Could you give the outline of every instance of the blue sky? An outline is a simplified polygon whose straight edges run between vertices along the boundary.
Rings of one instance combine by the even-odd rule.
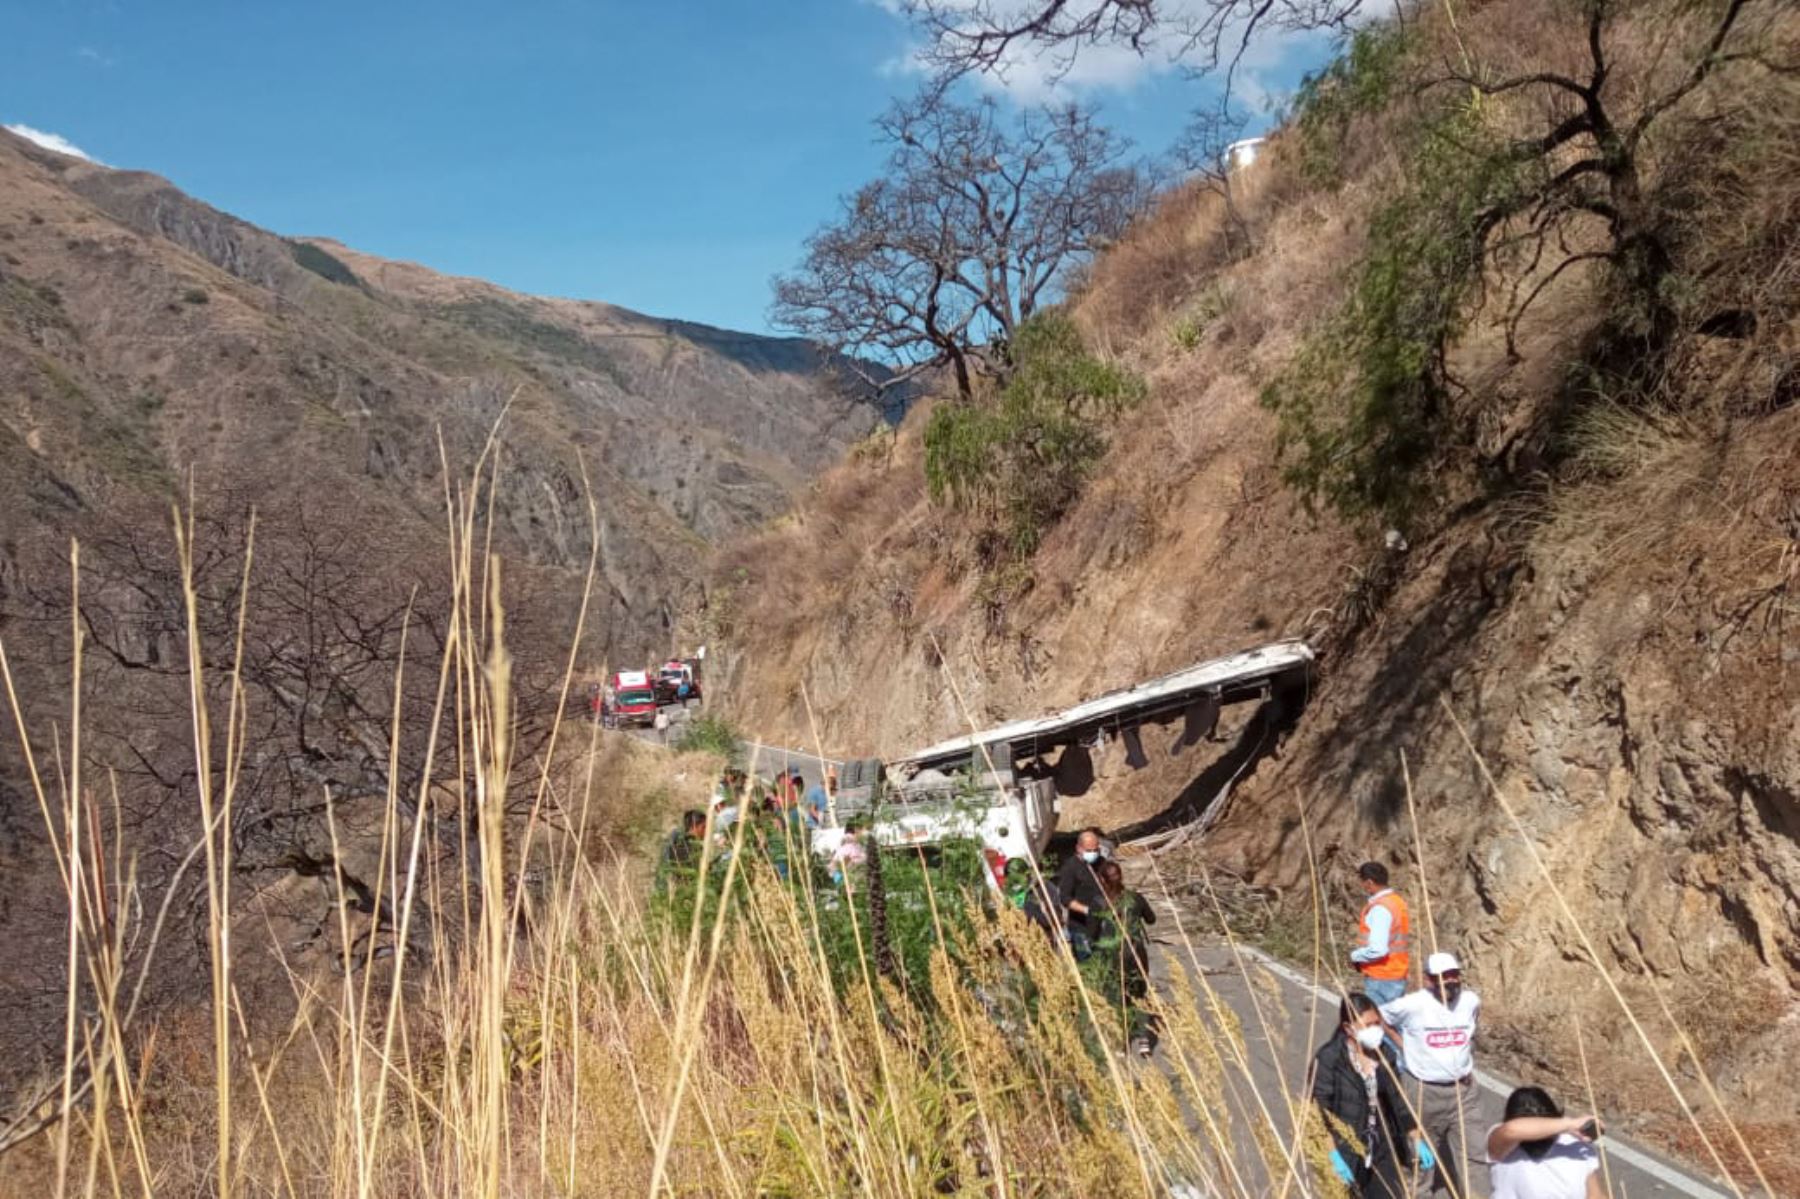
[[[882,159],[869,122],[918,81],[906,67],[912,32],[879,0],[514,0],[359,0],[0,0],[8,69],[0,85],[0,121],[56,134],[110,165],[156,171],[203,200],[281,233],[330,235],[362,250],[537,293],[602,299],[644,311],[757,331],[765,328],[769,276],[795,262],[804,236],[834,211],[835,198],[872,176]],[[1147,152],[1163,151],[1205,92],[1159,55],[1144,61],[1122,54],[1093,56],[1079,65],[1071,85]],[[1259,53],[1256,86],[1279,94],[1321,56],[1316,44],[1270,47]],[[1028,64],[1012,78],[1013,103],[1042,98],[1042,80]]]

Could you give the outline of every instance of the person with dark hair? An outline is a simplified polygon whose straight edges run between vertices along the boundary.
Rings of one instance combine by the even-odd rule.
[[[1389,872],[1381,862],[1367,861],[1357,871],[1360,886],[1366,897],[1360,920],[1358,945],[1350,951],[1350,960],[1363,977],[1363,989],[1379,1006],[1392,1002],[1404,995],[1410,970],[1410,921],[1408,908],[1402,897],[1389,887]]]
[[[1144,897],[1126,887],[1120,864],[1108,859],[1094,868],[1101,890],[1100,902],[1090,912],[1091,952],[1082,969],[1102,995],[1117,1008],[1132,1051],[1147,1058],[1153,1051],[1156,1039],[1154,1025],[1141,1005],[1148,992],[1148,940],[1145,926],[1155,922],[1156,914]]]
[[[1594,1142],[1602,1133],[1601,1125],[1591,1114],[1565,1118],[1553,1098],[1539,1086],[1521,1086],[1507,1097],[1503,1122],[1489,1130],[1487,1141],[1492,1199],[1603,1199],[1605,1192]]]
[[[691,875],[700,863],[703,853],[703,841],[707,825],[707,814],[699,809],[689,809],[683,813],[680,825],[671,834],[658,861],[657,876],[659,884],[665,884],[678,878]]]
[[[1340,1003],[1340,1028],[1316,1053],[1308,1073],[1312,1099],[1329,1118],[1326,1123],[1334,1143],[1331,1160],[1334,1171],[1356,1199],[1405,1199],[1409,1192],[1405,1179],[1412,1163],[1414,1119],[1398,1084],[1397,1063],[1385,1036],[1377,1006],[1366,994],[1351,994]],[[1429,1151],[1421,1145],[1420,1166],[1429,1165]]]
[[[1016,857],[1007,861],[1004,868],[1003,891],[1008,905],[1020,913],[1047,933],[1054,931],[1049,912],[1051,905],[1045,893],[1046,883],[1039,879],[1034,879],[1031,864],[1026,858]]]
[[[829,859],[828,868],[833,882],[849,890],[854,888],[853,870],[867,865],[867,849],[864,843],[865,826],[862,821],[853,819],[846,823],[840,843]]]

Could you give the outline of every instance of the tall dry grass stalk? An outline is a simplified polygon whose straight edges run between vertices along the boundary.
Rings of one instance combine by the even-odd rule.
[[[920,902],[933,932],[925,977],[899,981],[880,972],[858,908],[802,871],[785,884],[754,851],[741,821],[727,846],[707,845],[700,871],[721,875],[684,914],[647,891],[643,865],[597,853],[593,836],[625,803],[601,772],[597,726],[570,736],[556,711],[548,750],[520,762],[503,576],[489,540],[497,445],[492,441],[465,485],[445,488],[451,611],[429,727],[409,741],[397,716],[390,729],[388,786],[374,822],[323,795],[334,860],[373,852],[373,914],[360,926],[334,866],[334,948],[325,961],[293,960],[255,904],[233,902],[231,814],[247,744],[241,669],[249,544],[229,679],[207,680],[190,580],[188,662],[196,770],[193,845],[175,876],[200,868],[208,962],[205,1071],[190,1072],[157,1048],[164,1035],[139,1009],[147,964],[171,910],[166,896],[147,930],[132,857],[112,789],[81,768],[79,653],[73,665],[69,730],[46,773],[27,733],[2,642],[0,669],[69,910],[63,1067],[37,1126],[54,1137],[48,1184],[56,1195],[423,1196],[1091,1195],[1334,1196],[1328,1133],[1297,1078],[1257,1065],[1252,1040],[1278,1045],[1297,1021],[1239,944],[1215,893],[1211,915],[1250,994],[1242,1016],[1206,974],[1176,967],[1145,1003],[1161,1027],[1156,1060],[1128,1056],[1117,996],[1096,988],[1066,950],[1010,911],[950,919],[966,898],[926,875]],[[294,1001],[279,1027],[245,1002],[238,976],[251,960],[277,963]],[[1342,960],[1313,862],[1313,972],[1343,990]],[[1198,931],[1177,908],[1176,940],[1191,962]],[[185,571],[195,554],[191,515],[175,531]],[[559,695],[566,702],[578,658],[570,650]],[[845,917],[853,948],[848,966],[837,936]]]
[[[948,1187],[997,1194],[1255,1194],[1277,1173],[1286,1194],[1326,1194],[1293,1145],[1289,1097],[1260,1094],[1236,1019],[1204,978],[1177,974],[1175,999],[1158,999],[1166,1068],[1127,1060],[1115,997],[1094,991],[1067,955],[1009,912],[959,933],[942,908],[965,898],[929,886],[924,896],[937,937],[928,978],[902,987],[869,967],[867,931],[851,913],[860,966],[847,981],[836,971],[822,916],[839,897],[778,881],[737,836],[716,910],[673,927],[644,905],[642,868],[592,856],[589,834],[618,801],[595,770],[598,729],[571,747],[556,715],[550,751],[519,763],[503,577],[489,539],[497,447],[492,441],[465,485],[445,489],[451,611],[429,728],[409,744],[397,714],[390,729],[388,788],[375,822],[322,795],[333,856],[333,950],[324,962],[291,959],[262,910],[233,896],[233,812],[248,745],[242,666],[253,544],[246,542],[234,645],[203,645],[193,578],[195,523],[190,509],[174,527],[188,609],[186,658],[195,767],[193,844],[174,881],[198,868],[207,959],[204,1078],[157,1051],[162,1032],[139,1007],[148,963],[171,912],[166,896],[149,930],[142,903],[121,914],[117,896],[137,893],[133,850],[80,741],[81,657],[73,661],[69,731],[56,737],[55,771],[42,773],[1,643],[0,667],[68,906],[66,1026],[57,1091],[37,1125],[53,1135],[51,1188],[57,1196],[204,1194],[223,1196],[936,1194]],[[281,1027],[245,1002],[238,977],[250,961],[277,963],[294,999]],[[352,912],[341,864],[350,853],[374,854],[372,917]],[[209,678],[209,662],[230,661],[228,677]]]

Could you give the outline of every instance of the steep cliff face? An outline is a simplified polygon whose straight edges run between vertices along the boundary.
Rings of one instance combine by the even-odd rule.
[[[888,754],[1282,636],[1305,636],[1321,651],[1317,688],[1298,717],[1228,725],[1197,759],[1152,743],[1150,766],[1134,773],[1104,754],[1098,784],[1063,816],[1147,833],[1208,816],[1208,832],[1162,860],[1223,867],[1306,913],[1319,880],[1336,945],[1353,934],[1352,869],[1370,855],[1394,862],[1416,904],[1429,894],[1437,940],[1463,953],[1495,1019],[1488,1043],[1512,1070],[1579,1087],[1577,1013],[1595,1079],[1638,1119],[1680,1138],[1674,1104],[1554,899],[1552,879],[1665,1057],[1683,1059],[1665,1001],[1738,1116],[1774,1127],[1800,1117],[1780,1066],[1800,1027],[1800,647],[1794,586],[1800,553],[1800,411],[1792,405],[1800,322],[1792,301],[1796,196],[1775,182],[1776,151],[1729,204],[1714,195],[1686,210],[1688,253],[1729,265],[1754,320],[1735,324],[1698,314],[1669,360],[1662,406],[1594,405],[1580,428],[1541,428],[1591,348],[1601,279],[1577,264],[1547,283],[1514,329],[1497,301],[1475,312],[1452,348],[1449,373],[1484,410],[1476,467],[1446,480],[1438,514],[1396,539],[1305,512],[1285,483],[1262,391],[1337,307],[1375,211],[1401,169],[1376,132],[1359,128],[1346,178],[1330,190],[1306,182],[1291,133],[1234,185],[1235,221],[1202,184],[1178,193],[1097,263],[1071,305],[1089,340],[1146,376],[1150,398],[1111,428],[1112,446],[1079,501],[1024,563],[985,557],[977,520],[927,502],[918,412],[893,445],[844,465],[789,521],[722,556],[699,620],[724,634],[730,701],[748,728],[836,752]],[[1525,55],[1554,25],[1525,34],[1517,8],[1489,5],[1460,32],[1471,42]],[[1774,128],[1793,129],[1796,94],[1782,83],[1768,95]],[[1691,1057],[1677,1071],[1697,1106],[1706,1106]],[[1501,271],[1489,295],[1516,284]]]

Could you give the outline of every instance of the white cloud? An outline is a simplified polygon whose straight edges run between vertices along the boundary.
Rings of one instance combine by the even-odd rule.
[[[24,124],[7,124],[2,126],[8,131],[48,150],[100,165],[106,165],[59,134],[43,131]]]
[[[1044,47],[1021,41],[1012,46],[996,71],[980,75],[978,85],[1025,105],[1103,92],[1126,93],[1158,77],[1203,64],[1204,47],[1191,46],[1183,30],[1211,13],[1217,0],[1164,0],[1159,6],[1159,23],[1140,52],[1121,44]],[[1316,52],[1324,34],[1294,35],[1260,28],[1244,48],[1232,78],[1234,95],[1255,110],[1282,98],[1270,88],[1268,79],[1293,53]],[[923,74],[922,47],[915,44],[880,65],[882,75]],[[1227,60],[1239,45],[1240,34],[1228,28],[1218,42]],[[898,0],[861,0],[895,12]],[[1096,4],[1101,0],[1074,0],[1070,12]],[[1017,6],[1041,6],[1043,0],[1012,0]],[[1364,11],[1380,11],[1379,1],[1364,6]]]

